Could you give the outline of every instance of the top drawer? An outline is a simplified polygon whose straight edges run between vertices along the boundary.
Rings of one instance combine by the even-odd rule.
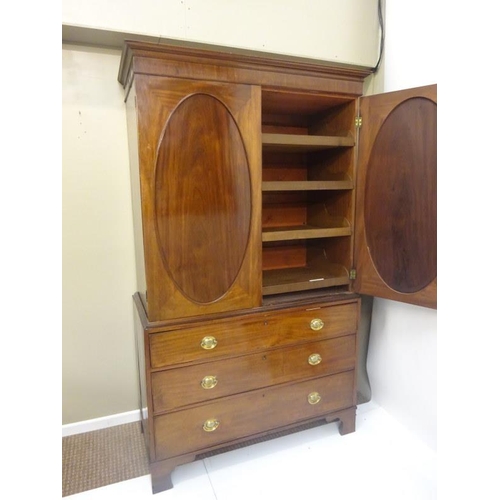
[[[358,310],[357,301],[353,303],[320,307],[309,306],[303,309],[285,310],[249,315],[205,323],[199,326],[162,333],[158,333],[150,335],[150,349],[151,369],[160,368],[190,362],[205,362],[224,357],[238,355],[315,340],[319,340],[354,333],[357,329]]]

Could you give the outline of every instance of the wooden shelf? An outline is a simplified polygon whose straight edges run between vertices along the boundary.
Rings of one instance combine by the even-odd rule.
[[[347,270],[342,265],[336,264],[318,266],[310,266],[298,268],[263,271],[263,295],[270,295],[298,291],[344,285],[348,285],[350,282]]]
[[[323,238],[346,236],[351,236],[351,229],[349,226],[337,227],[320,227],[308,225],[302,225],[300,226],[268,228],[264,228],[262,232],[262,242],[280,241],[304,239]]]
[[[262,182],[262,192],[291,191],[300,191],[331,190],[349,190],[353,189],[353,182],[349,179],[343,179],[345,180],[323,181],[270,181]]]
[[[340,286],[344,290],[350,287],[349,273],[352,229],[353,209],[355,137],[353,124],[356,110],[355,101],[334,99],[329,95],[277,93],[272,91],[263,94],[262,147],[263,152],[262,187],[263,296],[276,296],[300,292],[307,293]]]
[[[262,133],[262,144],[263,148],[275,151],[302,152],[321,150],[340,147],[354,147],[354,139],[350,136],[345,137],[341,136],[322,136],[304,135],[286,134]]]

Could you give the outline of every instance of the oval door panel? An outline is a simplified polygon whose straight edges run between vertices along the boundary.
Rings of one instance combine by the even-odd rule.
[[[371,257],[379,275],[390,288],[402,293],[414,293],[426,287],[437,275],[437,202],[436,198],[437,178],[437,150],[436,127],[437,105],[429,99],[419,97],[405,100],[395,108],[383,123],[374,142],[367,168],[364,211],[367,242]]]
[[[155,221],[161,256],[166,269],[180,291],[190,300],[199,303],[210,303],[222,297],[230,288],[238,274],[244,258],[249,238],[251,211],[251,195],[249,166],[242,138],[236,122],[224,104],[216,98],[207,94],[193,94],[182,101],[172,113],[165,128],[158,150],[155,177]]]

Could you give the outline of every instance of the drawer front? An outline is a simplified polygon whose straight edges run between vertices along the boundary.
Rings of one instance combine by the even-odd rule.
[[[334,305],[320,308],[311,306],[311,309],[291,310],[237,317],[226,320],[208,322],[200,326],[150,335],[150,353],[151,365],[153,369],[191,362],[205,362],[229,356],[236,356],[297,343],[324,339],[356,333],[358,311],[357,302],[348,304]]]
[[[154,412],[168,411],[184,406],[281,383],[327,375],[355,368],[356,344],[355,334],[348,336],[286,348],[273,350],[251,355],[167,370],[152,373],[152,388]]]
[[[206,404],[198,407],[154,417],[156,459],[160,460],[187,453],[198,452],[211,447],[228,443],[234,440],[318,416],[325,415],[354,405],[354,370],[338,374],[289,385],[254,391]],[[316,395],[321,396],[319,402]]]

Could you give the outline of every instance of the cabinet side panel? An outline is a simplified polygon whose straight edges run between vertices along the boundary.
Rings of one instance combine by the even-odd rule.
[[[146,289],[146,279],[144,259],[144,247],[142,225],[142,220],[141,197],[139,167],[138,140],[137,116],[136,105],[136,91],[134,82],[131,88],[126,104],[129,155],[131,184],[131,190],[133,214],[134,238],[136,266],[137,291],[145,297]]]

